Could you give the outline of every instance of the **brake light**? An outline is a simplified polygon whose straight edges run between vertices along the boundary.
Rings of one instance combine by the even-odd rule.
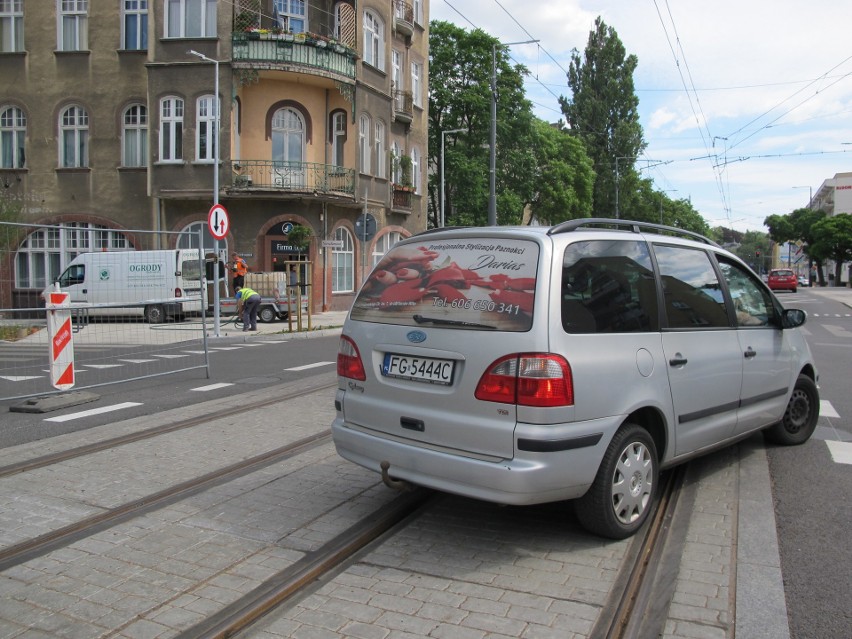
[[[480,379],[474,395],[478,400],[538,407],[573,406],[573,384],[571,370],[567,361],[560,355],[545,353],[520,353],[502,357],[491,364]]]
[[[182,291],[180,288],[176,288],[175,291],[175,297],[178,298],[182,297]]]
[[[342,377],[350,378],[359,381],[366,381],[366,375],[359,351],[356,345],[349,337],[341,336],[339,346],[337,361],[337,374]]]

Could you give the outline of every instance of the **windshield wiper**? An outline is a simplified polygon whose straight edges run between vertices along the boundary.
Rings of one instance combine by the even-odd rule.
[[[478,328],[496,330],[495,326],[485,324],[440,318],[430,318],[417,314],[413,316],[414,321],[420,324],[429,323],[438,325],[457,326],[473,328]]]

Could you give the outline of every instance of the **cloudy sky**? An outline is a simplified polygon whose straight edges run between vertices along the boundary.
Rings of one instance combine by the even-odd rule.
[[[536,39],[541,43],[510,46],[511,57],[531,70],[525,86],[537,116],[553,122],[561,118],[557,96],[568,94],[566,75],[573,47],[582,53],[597,15],[616,31],[628,54],[637,55],[639,62],[634,80],[647,150],[636,166],[671,198],[687,198],[711,225],[724,225],[740,230],[764,230],[763,218],[807,206],[809,194],[836,173],[852,171],[852,2],[829,0],[545,0],[430,0],[431,20],[446,20],[466,29],[479,28],[505,43]]]

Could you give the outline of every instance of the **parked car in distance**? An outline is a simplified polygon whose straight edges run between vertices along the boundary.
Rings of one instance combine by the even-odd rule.
[[[792,269],[772,269],[770,271],[767,283],[771,290],[789,290],[796,293],[798,285],[798,280]]]
[[[812,435],[819,415],[818,374],[800,326],[807,320],[804,310],[783,307],[767,286],[743,261],[701,235],[645,222],[587,218],[569,221],[553,227],[500,227],[436,229],[396,243],[380,260],[356,296],[342,331],[337,359],[338,386],[332,432],[338,454],[380,475],[389,487],[418,485],[464,496],[517,506],[572,499],[579,523],[594,533],[620,540],[640,529],[659,493],[659,471],[764,430],[766,438],[783,445],[802,444]]]
[[[804,275],[799,275],[797,279],[798,281],[798,285],[804,287],[808,287],[810,286],[810,282],[808,276]]]

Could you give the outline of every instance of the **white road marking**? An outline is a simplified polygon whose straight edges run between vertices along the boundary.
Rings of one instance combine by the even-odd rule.
[[[118,361],[137,364],[142,363],[149,363],[157,361],[158,360],[150,359],[119,359]]]
[[[63,422],[72,420],[119,410],[141,405],[141,403],[131,402],[124,402],[124,403],[93,409],[45,419],[44,421],[53,422]]]
[[[235,385],[232,383],[217,383],[201,387],[189,389],[192,391],[205,392],[227,387]]]
[[[830,401],[826,400],[820,400],[820,416],[830,418],[840,418],[840,415],[836,411]]]
[[[0,376],[0,379],[4,379],[4,380],[16,382],[20,381],[24,381],[34,379],[41,379],[43,376],[16,376],[13,375],[9,376]]]
[[[155,357],[165,359],[173,359],[186,357],[186,355],[182,354],[154,354],[153,357]]]
[[[213,351],[227,351],[238,350],[243,347],[238,346],[235,346],[231,347],[214,347],[209,350]]]
[[[337,362],[333,362],[324,361],[302,366],[289,368],[283,370],[290,371],[301,371],[309,369],[328,365],[332,365]]]
[[[187,350],[181,352],[194,355],[201,355],[205,354],[205,351],[201,350]]]
[[[833,459],[835,463],[852,464],[852,442],[845,442],[826,440],[826,443]]]
[[[85,364],[83,365],[89,368],[103,369],[119,367],[123,364]]]

